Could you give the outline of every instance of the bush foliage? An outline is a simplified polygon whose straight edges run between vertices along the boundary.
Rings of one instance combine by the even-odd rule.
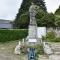
[[[42,44],[38,44],[33,47],[37,50],[37,54],[43,55],[42,54],[44,53],[43,46]]]
[[[27,34],[27,30],[23,30],[25,29],[21,30],[20,29],[18,30],[0,30],[0,42],[4,42],[16,40],[20,40],[24,38],[26,38]]]
[[[36,50],[37,50],[37,54],[43,55],[42,54],[44,53],[43,46],[42,44],[36,44],[36,46],[35,44],[33,48]],[[23,45],[25,46],[21,46],[21,52],[25,54],[27,54],[29,48],[31,48],[31,46],[27,45]]]
[[[54,30],[52,30],[48,33],[47,33],[46,37],[43,37],[43,41],[44,40],[48,42],[60,42],[60,37],[56,37],[55,34]]]

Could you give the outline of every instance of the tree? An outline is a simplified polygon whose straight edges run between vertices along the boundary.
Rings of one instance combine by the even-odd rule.
[[[22,28],[27,28],[29,23],[29,13],[28,12],[24,14],[21,14],[20,18],[18,20],[18,26],[14,28],[19,28],[24,29]],[[15,25],[16,25],[16,24],[15,23]]]
[[[55,25],[56,27],[60,27],[60,18],[56,17],[55,18]]]
[[[31,4],[31,2],[32,2],[39,6],[42,10],[46,11],[45,3],[44,0],[23,0],[23,1],[20,8],[18,13],[17,14],[16,18],[17,20],[20,16],[22,14],[26,13],[28,11]]]
[[[42,21],[41,19],[42,19],[45,14],[46,16],[46,12],[45,12],[41,9],[40,8],[37,12],[36,17],[36,21],[38,26],[43,26],[41,25]]]
[[[19,19],[18,19],[20,24],[19,28],[23,28],[21,29],[25,28],[28,28],[29,20],[29,14],[27,13],[23,14],[22,13]]]
[[[60,5],[59,8],[55,11],[55,15],[60,15]]]
[[[55,25],[56,27],[60,27],[60,5],[59,7],[55,12]]]
[[[54,23],[55,21],[55,17],[53,13],[46,13],[41,19],[41,26],[52,27],[56,26],[55,25]]]
[[[19,22],[19,21],[21,14],[24,14],[29,11],[29,6],[30,8],[31,2],[32,2],[40,7],[40,9],[41,9],[46,12],[47,12],[46,9],[44,0],[23,0],[23,3],[22,1],[21,7],[20,7],[15,19],[14,24],[15,27],[18,27],[20,23]],[[22,21],[21,19],[20,21]],[[20,27],[19,26],[19,28],[20,28]]]

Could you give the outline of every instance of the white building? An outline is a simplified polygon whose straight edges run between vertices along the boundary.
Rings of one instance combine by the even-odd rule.
[[[6,20],[0,19],[0,29],[12,29],[13,28],[12,21],[8,20]]]

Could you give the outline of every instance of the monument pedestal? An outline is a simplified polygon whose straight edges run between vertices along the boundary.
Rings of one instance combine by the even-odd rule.
[[[37,34],[37,24],[29,24],[28,35],[26,39],[27,43],[31,45],[37,43],[38,42],[37,39],[38,41],[37,37],[38,39]]]
[[[37,36],[37,25],[36,24],[32,24],[30,25],[29,26],[28,34],[29,38],[33,39],[31,38],[35,39]]]

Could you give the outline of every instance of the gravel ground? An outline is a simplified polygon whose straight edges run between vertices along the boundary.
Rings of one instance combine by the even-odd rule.
[[[14,53],[14,49],[15,47],[18,43],[18,41],[12,41],[12,42],[0,43],[0,60],[27,60],[27,55],[22,56],[24,55],[15,55]]]
[[[15,55],[14,53],[14,49],[15,47],[18,43],[18,41],[11,41],[13,42],[0,43],[0,60],[27,60],[27,55],[21,55],[23,54],[19,55]],[[60,60],[60,54],[56,53],[55,54],[49,55],[39,55],[39,56],[38,60]],[[60,43],[48,43],[49,47],[50,45],[51,47],[54,51],[55,52],[60,52]]]

